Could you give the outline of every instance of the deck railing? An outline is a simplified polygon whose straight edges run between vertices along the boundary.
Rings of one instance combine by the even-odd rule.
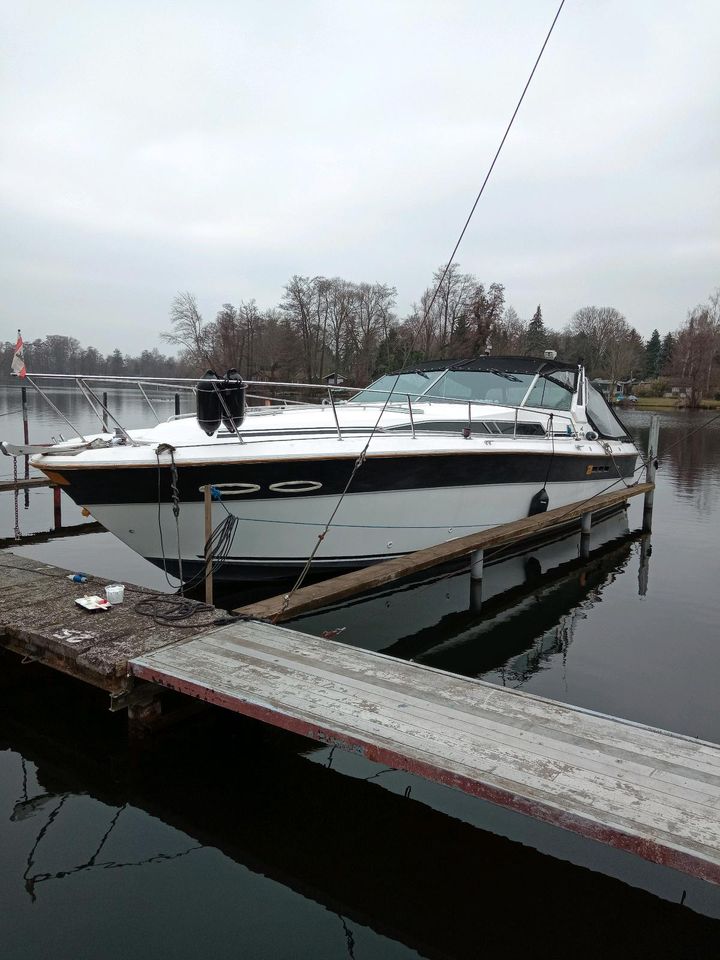
[[[337,394],[370,393],[378,396],[377,403],[384,403],[383,413],[407,410],[412,439],[416,439],[420,428],[415,418],[418,405],[432,403],[467,406],[467,426],[462,433],[469,438],[473,432],[473,408],[491,406],[508,413],[513,417],[513,432],[489,435],[517,439],[519,426],[523,424],[520,413],[531,413],[547,419],[543,425],[545,439],[553,439],[559,436],[577,436],[577,425],[570,413],[492,400],[472,400],[429,394],[416,395],[372,388],[338,385],[245,380],[245,388],[284,389],[313,392],[317,397],[324,391],[328,396],[322,403],[331,407],[338,440],[343,441],[343,431],[338,412]],[[199,378],[128,377],[124,376],[34,373],[27,376],[27,381],[82,440],[87,439],[53,401],[36,381],[65,382],[73,383],[87,402],[100,423],[103,433],[109,432],[108,426],[112,422],[116,433],[131,445],[138,445],[128,430],[109,409],[106,390],[99,396],[97,384],[136,387],[158,424],[162,422],[148,392],[152,388],[174,392],[176,397],[175,412],[168,420],[190,418],[192,413],[180,414],[179,409],[179,392],[183,391],[195,394]],[[259,393],[247,393],[248,399],[260,401],[263,405],[294,406],[312,406],[316,404]],[[202,381],[214,385],[225,408],[225,402],[219,387],[225,382],[223,378]],[[235,426],[233,432],[240,443],[244,442],[242,431]],[[350,398],[342,403],[343,408],[351,402]],[[378,423],[378,432],[383,430]]]

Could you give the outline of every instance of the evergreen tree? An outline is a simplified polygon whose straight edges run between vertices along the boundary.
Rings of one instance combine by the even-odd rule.
[[[654,379],[659,376],[660,368],[660,357],[662,346],[659,331],[654,329],[645,347],[645,376]]]
[[[658,374],[661,374],[665,368],[669,365],[672,360],[675,344],[675,340],[672,334],[668,333],[663,340],[658,359]]]
[[[534,315],[528,325],[526,337],[526,343],[527,353],[532,356],[541,356],[546,347],[547,339],[547,335],[542,317],[541,306],[538,305]]]

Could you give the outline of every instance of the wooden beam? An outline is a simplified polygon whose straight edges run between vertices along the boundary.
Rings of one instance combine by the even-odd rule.
[[[62,520],[61,491],[60,487],[53,487],[53,529],[59,532],[62,528]]]
[[[51,482],[45,477],[32,477],[30,478],[21,478],[16,481],[12,480],[4,481],[0,482],[0,492],[10,492],[18,490],[47,487],[52,486]]]
[[[654,482],[656,470],[659,440],[660,418],[656,415],[651,418],[648,443],[648,452],[646,472],[646,479],[653,487],[645,496],[643,518],[643,533],[650,533],[652,529],[652,523],[654,496]]]
[[[542,513],[438,544],[400,557],[385,561],[298,589],[288,603],[285,594],[235,609],[233,613],[280,622],[288,620],[298,615],[382,586],[388,583],[423,571],[440,564],[462,558],[477,550],[505,545],[533,536],[541,531],[581,517],[590,508],[595,512],[621,503],[632,497],[644,494],[654,488],[654,484],[643,483],[570,504]]]

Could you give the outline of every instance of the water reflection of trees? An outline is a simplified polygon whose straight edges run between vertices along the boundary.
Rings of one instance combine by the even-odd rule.
[[[661,418],[660,443],[660,468],[658,472],[658,483],[662,483],[665,476],[669,479],[679,498],[685,501],[692,501],[701,515],[706,516],[715,509],[720,495],[720,420],[718,413],[710,411],[675,413],[674,415]],[[647,446],[648,426],[635,428],[630,424],[632,431],[644,450]]]
[[[58,820],[65,805],[75,795],[69,792],[56,793],[50,790],[30,797],[28,787],[28,773],[25,758],[21,756],[22,774],[22,798],[16,802],[10,820],[16,823],[42,814],[41,824],[27,855],[23,879],[25,889],[34,903],[37,898],[37,885],[49,881],[62,880],[93,869],[118,869],[148,865],[177,859],[202,848],[201,845],[194,845],[184,850],[170,854],[158,852],[139,860],[127,861],[100,858],[106,845],[117,825],[123,812],[129,807],[127,802],[121,803],[109,817],[106,829],[89,858],[61,870],[42,872],[35,867],[38,852]]]

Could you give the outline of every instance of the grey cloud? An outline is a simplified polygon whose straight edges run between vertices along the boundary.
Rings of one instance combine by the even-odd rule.
[[[209,316],[223,300],[255,297],[263,307],[275,304],[290,273],[341,275],[396,284],[401,312],[417,299],[436,265],[447,258],[552,15],[554,2],[349,2],[203,3],[187,0],[172,4],[31,3],[8,12],[0,50],[5,67],[0,117],[5,133],[0,160],[0,203],[5,336],[21,325],[29,338],[63,330],[107,350],[117,345],[129,351],[155,346],[174,292],[192,288]],[[692,305],[720,283],[718,139],[720,17],[714,2],[568,3],[458,258],[464,269],[506,284],[509,299],[524,317],[541,301],[548,322],[559,327],[583,303],[614,303],[644,334],[677,326]]]

